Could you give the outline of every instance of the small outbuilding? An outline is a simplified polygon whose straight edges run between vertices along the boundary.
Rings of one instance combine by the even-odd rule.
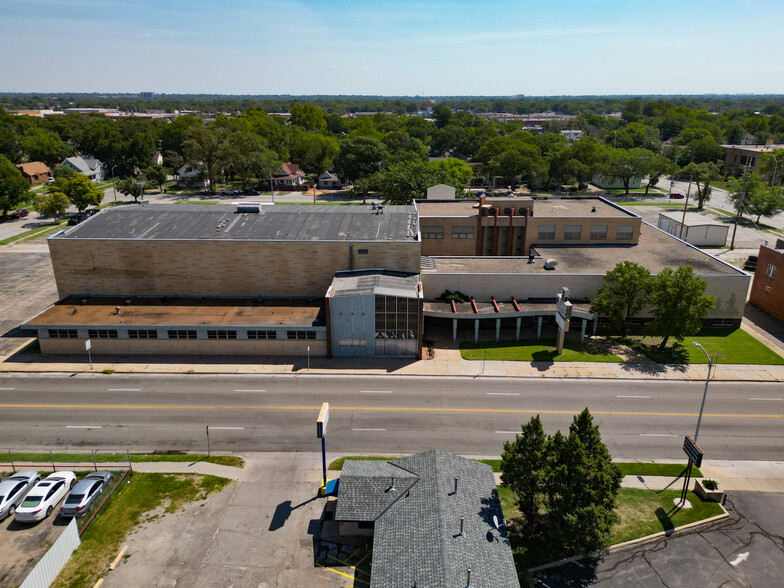
[[[687,212],[684,219],[683,212],[663,212],[659,214],[658,228],[697,247],[725,247],[729,229],[729,225],[713,220],[702,214],[691,212]]]
[[[438,184],[427,189],[427,200],[454,200],[456,191],[453,186],[442,184]]]

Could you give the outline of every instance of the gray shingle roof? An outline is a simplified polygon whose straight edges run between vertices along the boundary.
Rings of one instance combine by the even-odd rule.
[[[369,460],[347,460],[341,473],[340,492],[336,513],[336,520],[369,522],[374,521],[411,488],[420,479],[417,475],[389,462]],[[394,491],[391,487],[394,478]]]
[[[493,524],[494,514],[501,521],[503,516],[491,468],[487,465],[435,449],[390,462],[347,462],[340,483],[336,519],[341,521],[343,512],[376,514],[375,523],[371,588],[446,588],[466,585],[466,569],[472,569],[471,586],[475,588],[506,588],[520,586],[505,527],[498,531]],[[394,500],[389,500],[389,475],[393,471],[379,464],[393,465],[418,477],[396,479],[396,488],[409,480],[414,482]],[[464,517],[464,535],[460,537],[460,516]],[[458,477],[458,493],[454,493],[454,477]],[[344,511],[341,502],[345,499],[348,504]]]

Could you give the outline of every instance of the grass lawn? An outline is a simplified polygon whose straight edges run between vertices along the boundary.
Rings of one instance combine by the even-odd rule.
[[[334,206],[357,205],[362,205],[362,202],[347,201],[329,202],[319,202],[313,203],[312,201],[308,202],[290,202],[276,201],[275,204],[286,205],[319,205]]]
[[[673,499],[680,497],[680,490],[671,490],[661,491],[621,488],[617,498],[616,511],[621,521],[613,527],[611,534],[611,544],[620,543],[663,531],[669,531],[677,527],[721,514],[723,510],[718,503],[702,502],[694,493],[689,492],[687,497],[693,508],[675,510]],[[499,496],[506,521],[513,521],[520,516],[516,507],[512,491],[506,487],[498,486]],[[538,555],[531,553],[522,555],[518,562],[527,568],[549,562],[547,553]],[[513,551],[521,546],[514,543],[520,536],[510,532]]]
[[[742,329],[705,329],[696,336],[686,337],[682,345],[675,342],[669,343],[664,352],[659,352],[658,345],[661,338],[632,336],[627,338],[627,343],[634,349],[643,353],[651,359],[660,363],[689,364],[708,364],[707,358],[701,350],[690,342],[698,341],[712,357],[716,356],[715,363],[728,364],[784,365],[784,359]]]
[[[245,464],[244,458],[230,455],[216,455],[210,456],[199,454],[171,454],[167,455],[143,454],[131,454],[131,463],[152,462],[185,462],[189,463],[203,461],[215,464],[243,468]],[[51,464],[52,459],[49,453],[12,453],[14,464]],[[55,463],[92,463],[92,456],[88,453],[53,453]],[[127,455],[122,453],[96,453],[95,458],[96,463],[127,463]],[[0,453],[0,461],[8,462],[8,453]]]
[[[163,505],[167,513],[173,512],[186,503],[206,498],[210,494],[221,490],[231,481],[223,478],[185,474],[170,474],[136,473],[131,476],[129,485],[123,482],[82,536],[82,542],[52,585],[59,588],[93,586],[100,577],[104,575],[129,532],[143,520],[145,514]]]
[[[187,200],[183,201],[178,201],[175,203],[180,204],[218,204],[219,202],[220,201],[210,200]]]
[[[462,358],[468,360],[490,360],[560,362],[601,362],[622,363],[621,358],[606,351],[595,345],[585,344],[567,340],[564,344],[563,354],[556,356],[556,346],[544,344],[539,341],[532,340],[488,342],[470,343],[472,342],[461,343],[460,347]]]
[[[373,460],[384,461],[397,459],[400,457],[391,457],[369,456],[347,456],[340,458],[333,461],[328,465],[328,470],[333,470],[338,471],[342,470],[345,460]]]

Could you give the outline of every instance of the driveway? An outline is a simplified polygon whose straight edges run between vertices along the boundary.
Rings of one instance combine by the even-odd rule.
[[[105,578],[103,587],[148,586],[170,586],[177,585],[203,587],[221,586],[279,588],[300,588],[310,586],[368,586],[369,572],[356,572],[360,579],[355,582],[353,568],[342,563],[353,555],[352,564],[366,555],[356,548],[342,548],[321,540],[321,518],[327,499],[316,498],[321,478],[321,456],[317,453],[260,453],[246,455],[247,463],[239,481],[231,484],[219,494],[169,515],[145,523],[127,540],[129,557]]]
[[[32,524],[22,524],[15,521],[13,517],[8,517],[0,523],[0,586],[19,586],[25,578],[69,524],[71,519],[63,519],[53,514],[45,520]]]

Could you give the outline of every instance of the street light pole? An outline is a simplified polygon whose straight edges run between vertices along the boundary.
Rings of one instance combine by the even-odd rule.
[[[116,192],[115,181],[114,170],[117,164],[114,164],[111,169],[112,179],[114,198],[115,203],[116,201]]]
[[[702,417],[708,389],[709,381],[710,381],[713,362],[707,351],[704,348],[699,342],[691,342],[704,352],[709,363],[708,366],[708,371],[700,410],[696,429],[694,439],[695,443],[697,442],[701,424]]]

